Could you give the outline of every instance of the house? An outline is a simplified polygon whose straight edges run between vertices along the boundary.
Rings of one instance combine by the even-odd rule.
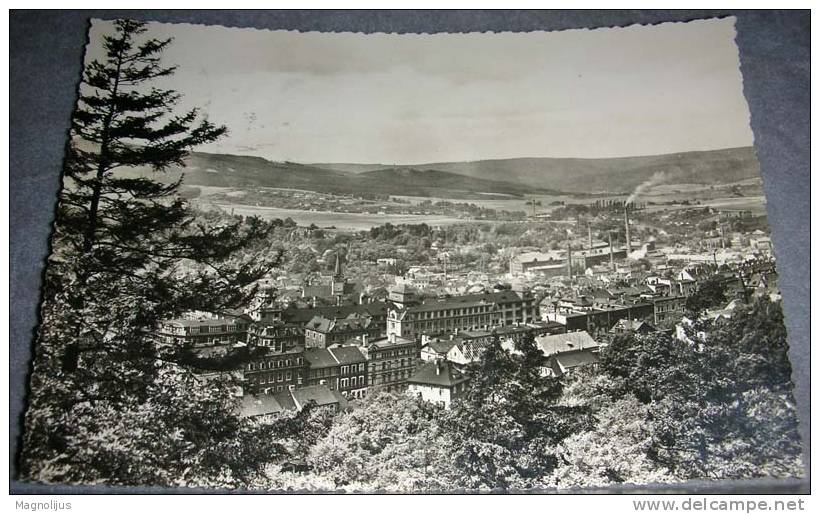
[[[335,344],[341,344],[356,340],[366,342],[368,338],[374,338],[379,336],[380,328],[374,324],[372,318],[363,316],[355,311],[344,318],[327,318],[320,315],[314,316],[304,327],[305,339],[305,347],[310,348],[323,348]]]
[[[456,342],[446,355],[446,360],[455,364],[464,366],[470,363],[479,361],[485,350],[492,344],[492,340],[487,338],[481,338],[479,339],[464,339]]]
[[[270,350],[265,354],[247,363],[244,370],[246,388],[252,393],[270,393],[281,392],[291,387],[301,387],[307,384],[307,375],[308,369],[303,356],[304,347],[296,346],[279,352]]]
[[[377,388],[389,391],[399,391],[405,389],[407,381],[415,370],[419,360],[420,344],[414,340],[391,335],[387,337],[375,340],[362,349],[367,359],[368,379],[367,383],[369,388]]]
[[[600,359],[598,352],[586,350],[573,351],[565,352],[554,355],[548,359],[546,369],[550,370],[551,376],[560,377],[577,368],[598,363]]]
[[[426,343],[423,344],[420,351],[420,359],[425,362],[429,362],[446,358],[448,352],[455,346],[456,342],[450,339],[428,339]]]
[[[657,325],[669,321],[677,322],[683,316],[685,308],[686,297],[672,294],[654,298],[650,301],[652,301],[654,309],[654,323]]]
[[[162,343],[177,345],[187,348],[198,348],[218,346],[229,346],[239,343],[246,343],[249,326],[253,320],[247,315],[219,317],[201,317],[190,319],[184,318],[162,321],[159,325],[157,333]]]
[[[644,321],[638,320],[621,319],[610,329],[610,333],[615,334],[627,334],[632,333],[644,335],[658,331],[655,327]]]
[[[419,367],[416,371],[407,381],[407,394],[417,396],[426,401],[434,403],[444,408],[450,408],[452,402],[462,397],[466,394],[469,381],[469,377],[457,369],[454,364],[445,360],[437,360],[432,362],[428,362]]]
[[[263,418],[284,412],[287,409],[277,401],[274,394],[263,393],[261,394],[248,394],[242,397],[240,404],[240,417],[247,418]]]
[[[417,300],[414,291],[402,284],[391,290],[390,298],[391,306],[388,310],[387,333],[410,339],[417,339],[424,335],[433,335],[460,330],[470,330],[537,321],[537,306],[536,299],[530,291],[503,290],[494,292],[441,297],[421,302]]]
[[[269,348],[273,351],[280,352],[288,350],[298,346],[304,346],[304,328],[300,325],[277,322],[272,324],[255,324],[251,325],[248,331],[248,343],[252,346],[257,346]]]
[[[361,399],[366,395],[367,389],[367,359],[358,346],[333,346],[326,349],[330,354],[338,363],[339,369],[338,391],[346,398],[352,398]]]
[[[346,399],[337,391],[332,391],[324,385],[319,385],[296,389],[289,389],[278,393],[250,395],[244,396],[240,402],[239,411],[241,417],[261,419],[288,411],[299,411],[311,403],[318,407],[324,407],[331,408],[336,412],[347,408],[348,404]]]
[[[535,338],[536,345],[541,349],[544,359],[541,370],[545,376],[561,376],[574,369],[583,366],[597,363],[599,359],[600,344],[586,332],[580,331],[553,335],[540,336]],[[511,352],[517,352],[513,341],[502,342],[502,347]]]
[[[581,350],[593,351],[597,352],[600,348],[599,343],[584,331],[553,335],[541,336],[535,338],[535,344],[540,347],[545,357],[549,357],[558,354]]]
[[[366,317],[371,318],[374,326],[380,327],[381,331],[380,336],[384,334],[384,327],[386,326],[387,312],[387,304],[384,302],[373,302],[368,304],[311,307],[301,308],[292,305],[282,311],[281,316],[283,321],[290,323],[304,325],[308,324],[315,316],[319,316],[329,319],[344,319],[355,313],[362,317]]]

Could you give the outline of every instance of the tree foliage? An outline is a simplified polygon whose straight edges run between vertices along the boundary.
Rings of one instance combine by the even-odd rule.
[[[198,111],[176,112],[179,92],[154,88],[154,80],[174,73],[174,67],[162,66],[160,56],[172,41],[146,38],[144,23],[118,19],[102,42],[103,57],[88,64],[84,71],[64,164],[64,180],[52,240],[53,251],[47,268],[22,460],[22,474],[30,479],[129,484],[171,484],[192,476],[232,485],[241,482],[277,449],[264,446],[253,449],[254,428],[237,418],[229,373],[203,382],[189,364],[181,363],[178,348],[165,346],[152,334],[158,321],[193,309],[217,313],[244,304],[253,292],[252,284],[277,264],[275,260],[255,258],[271,227],[259,219],[227,221],[198,218],[178,192],[182,181],[162,181],[162,172],[171,166],[182,166],[190,148],[217,140],[227,130],[200,118]]]

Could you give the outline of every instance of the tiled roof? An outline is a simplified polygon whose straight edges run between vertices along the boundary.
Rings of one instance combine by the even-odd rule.
[[[395,337],[394,341],[392,341],[386,337],[384,338],[374,340],[367,346],[375,346],[379,348],[386,348],[396,346],[400,346],[404,345],[415,344],[415,341],[408,339],[400,337]]]
[[[237,318],[232,317],[230,318],[217,318],[195,319],[186,319],[182,318],[164,321],[163,324],[172,325],[183,327],[217,326],[226,325],[235,325],[238,323],[249,323],[250,320],[243,317]]]
[[[324,333],[339,332],[345,332],[365,330],[369,329],[372,324],[372,319],[368,317],[364,317],[358,313],[354,312],[341,319],[331,319],[318,315],[313,317],[306,325],[306,329],[308,329]]]
[[[330,319],[335,318],[339,319],[348,317],[351,313],[357,313],[363,316],[382,317],[386,317],[387,313],[387,305],[383,302],[375,302],[370,304],[352,305],[329,306],[306,308],[295,308],[289,307],[282,312],[283,319],[292,323],[299,323],[303,324],[308,322],[315,316],[320,316]]]
[[[491,341],[483,340],[472,340],[468,341],[465,341],[457,345],[458,348],[466,360],[471,361],[476,361],[480,358],[482,354],[492,343]]]
[[[341,364],[346,364],[363,363],[367,360],[358,347],[351,346],[328,348],[328,350],[336,359]]]
[[[597,349],[600,345],[585,331],[571,332],[561,334],[539,336],[535,338],[535,342],[539,346],[546,357],[561,353],[574,351],[581,349]]]
[[[458,370],[449,361],[443,361],[429,362],[419,367],[410,379],[408,379],[408,383],[427,385],[443,386],[448,388],[460,383],[467,381],[468,377]]]
[[[450,351],[456,344],[456,342],[451,340],[437,340],[428,342],[425,346],[427,346],[431,349],[438,354],[443,355]]]
[[[311,369],[331,367],[337,366],[339,364],[332,353],[326,348],[310,348],[305,350],[304,355],[305,360],[309,363]]]
[[[297,408],[301,409],[311,401],[315,402],[317,406],[323,406],[327,405],[340,404],[344,406],[346,402],[342,396],[335,391],[331,391],[326,385],[314,385],[289,391]]]
[[[563,372],[580,366],[597,363],[600,359],[598,354],[591,351],[584,350],[582,351],[575,351],[558,354],[552,357],[562,373]]]
[[[264,415],[281,412],[285,409],[273,395],[265,394],[257,395],[246,395],[242,397],[240,404],[240,417],[250,417]]]

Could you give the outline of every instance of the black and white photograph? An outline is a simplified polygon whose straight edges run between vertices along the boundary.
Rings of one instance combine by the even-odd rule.
[[[411,33],[274,30],[92,18],[65,151],[43,285],[18,463],[21,482],[41,484],[152,487],[239,492],[383,493],[577,492],[749,479],[802,479],[805,473],[781,288],[736,38],[735,16],[681,22],[558,31]]]

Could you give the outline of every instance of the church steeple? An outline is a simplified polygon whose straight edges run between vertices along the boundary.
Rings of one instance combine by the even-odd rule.
[[[334,276],[338,278],[342,276],[342,269],[341,265],[340,256],[338,252],[336,254],[334,272]]]

